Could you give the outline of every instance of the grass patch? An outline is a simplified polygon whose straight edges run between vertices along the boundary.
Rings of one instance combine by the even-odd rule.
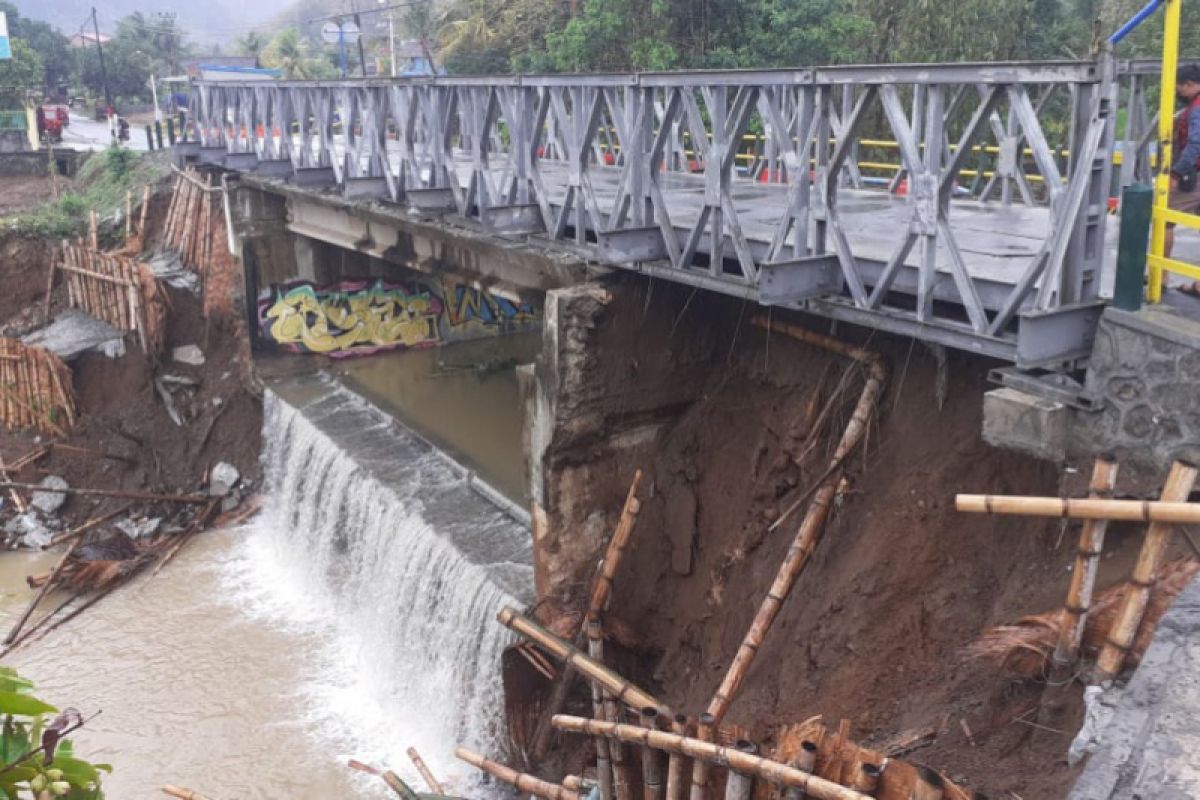
[[[155,184],[169,173],[169,165],[163,158],[115,145],[88,158],[81,167],[72,185],[59,199],[6,220],[4,224],[8,230],[22,236],[56,238],[75,238],[87,232],[90,211],[95,210],[99,217],[102,238],[106,229],[114,230],[122,227],[127,192],[133,191],[135,203],[140,201],[143,186]]]

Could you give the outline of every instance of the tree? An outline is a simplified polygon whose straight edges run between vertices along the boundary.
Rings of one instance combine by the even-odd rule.
[[[335,68],[319,55],[313,55],[307,43],[296,28],[286,28],[277,33],[262,51],[261,61],[264,66],[281,70],[285,79],[314,79],[332,76]]]
[[[30,93],[40,92],[44,87],[45,79],[45,68],[39,55],[23,39],[11,38],[12,59],[0,61],[0,106],[7,110],[21,107]]]
[[[47,23],[22,16],[13,4],[5,0],[0,2],[0,10],[7,14],[10,37],[24,41],[38,56],[44,69],[44,85],[50,89],[56,89],[67,82],[74,70],[75,62],[69,47],[69,40],[59,31]]]
[[[250,31],[238,38],[235,44],[237,51],[245,55],[259,58],[263,50],[268,43],[265,37],[259,33],[254,31]]]

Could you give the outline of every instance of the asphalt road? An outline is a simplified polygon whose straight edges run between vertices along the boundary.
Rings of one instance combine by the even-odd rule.
[[[62,146],[88,150],[102,150],[108,147],[112,141],[107,122],[98,122],[88,117],[71,114],[70,123],[63,131]],[[148,150],[143,129],[131,127],[129,140],[123,144],[133,150]]]

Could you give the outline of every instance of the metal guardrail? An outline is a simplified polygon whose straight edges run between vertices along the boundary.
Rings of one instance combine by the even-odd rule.
[[[338,185],[348,196],[375,197],[421,211],[454,213],[500,232],[536,233],[598,261],[775,305],[795,307],[1028,364],[1086,356],[1096,318],[1112,163],[1118,64],[1107,56],[1096,61],[872,66],[786,70],[493,77],[448,77],[346,82],[198,83],[190,110],[192,150],[227,167],[283,176],[300,185]],[[907,188],[906,211],[886,258],[855,253],[860,231],[849,230],[846,208],[864,196],[859,152],[894,140],[900,163],[888,186]],[[1038,239],[1036,251],[1003,276],[979,265],[954,221],[988,199],[1047,207],[1029,234]],[[747,211],[746,192],[759,181],[777,184],[770,219]],[[738,168],[751,129],[756,138],[754,158]],[[1050,145],[1051,107],[1062,143]],[[975,183],[965,191],[961,179],[974,173]]]

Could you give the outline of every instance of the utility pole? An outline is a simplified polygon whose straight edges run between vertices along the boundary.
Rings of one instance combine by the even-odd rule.
[[[96,8],[92,6],[91,13],[98,52],[102,81],[106,105],[106,116],[111,116],[113,110],[113,101],[108,81],[106,68],[98,24]]]
[[[367,71],[365,61],[365,54],[363,42],[363,38],[364,34],[359,13],[357,7],[357,3],[352,1],[353,19],[359,31],[357,42],[360,59],[360,63],[361,77],[367,78]]]

